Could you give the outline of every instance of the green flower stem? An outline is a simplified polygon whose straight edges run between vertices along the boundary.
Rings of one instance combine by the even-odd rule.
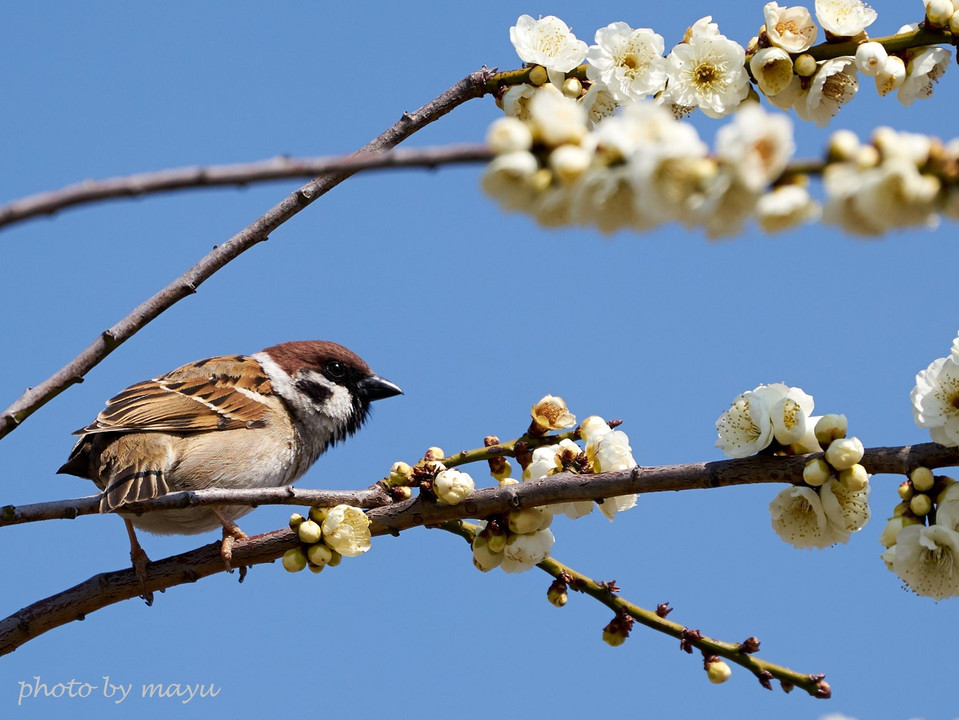
[[[547,558],[536,566],[556,579],[564,579],[570,588],[589,595],[619,614],[625,614],[646,627],[681,640],[709,655],[721,656],[749,670],[766,686],[771,678],[779,679],[786,687],[793,686],[801,688],[814,697],[825,699],[830,697],[830,689],[821,675],[804,674],[764,660],[742,650],[740,644],[719,641],[696,633],[690,634],[689,628],[660,616],[655,612],[640,607],[619,596],[611,587],[612,583],[600,583],[587,576],[552,558]],[[439,527],[472,542],[477,526],[463,521],[448,521]]]
[[[579,438],[578,429],[558,434],[539,437],[525,435],[510,441],[486,447],[466,450],[444,458],[440,461],[447,467],[455,467],[474,462],[484,461],[496,457],[515,457],[519,445],[524,444],[528,449],[557,444],[565,439],[575,440]]]

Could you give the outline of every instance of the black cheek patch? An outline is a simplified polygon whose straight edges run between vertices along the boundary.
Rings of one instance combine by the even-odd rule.
[[[322,406],[331,396],[331,390],[319,383],[306,378],[300,378],[295,383],[296,388],[313,401],[315,405]]]

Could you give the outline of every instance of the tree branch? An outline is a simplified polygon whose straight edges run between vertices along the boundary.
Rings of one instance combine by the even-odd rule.
[[[438,166],[489,161],[493,156],[483,145],[453,145],[444,147],[376,152],[360,155],[293,158],[282,156],[255,162],[176,168],[97,180],[87,180],[56,190],[24,197],[0,207],[0,228],[42,215],[51,215],[71,206],[118,198],[129,198],[190,188],[246,185],[291,178],[314,178],[320,175],[344,172],[352,173],[377,169],[396,168],[434,168]]]
[[[83,376],[121,344],[175,303],[196,291],[200,284],[242,253],[267,238],[268,234],[355,172],[351,170],[339,170],[316,178],[288,196],[247,227],[213,250],[176,280],[144,302],[116,324],[103,332],[92,344],[55,374],[35,387],[29,389],[0,415],[0,439],[11,432],[25,419],[71,385],[82,382]],[[361,155],[390,149],[412,134],[470,99],[484,95],[491,72],[485,68],[471,74],[413,113],[406,113],[393,125],[355,154]]]
[[[384,488],[378,483],[362,491],[336,491],[301,489],[292,486],[241,490],[215,489],[176,492],[147,501],[125,506],[125,510],[136,513],[212,505],[294,505],[328,507],[342,503],[364,508],[380,508],[380,521],[387,530],[396,532],[416,526],[466,518],[478,518],[515,509],[575,501],[594,500],[632,493],[647,493],[723,487],[746,484],[799,482],[806,462],[817,454],[797,456],[761,455],[743,459],[637,468],[623,471],[587,475],[567,473],[556,474],[543,481],[479,489],[463,505],[441,505],[419,498],[393,503]],[[861,464],[872,474],[906,474],[918,466],[937,468],[959,465],[959,449],[926,442],[919,445],[871,448],[866,450]],[[73,519],[79,516],[99,513],[99,495],[18,506],[10,505],[0,507],[0,526],[56,519]],[[476,461],[491,457],[512,456],[520,439],[458,454],[443,461],[450,466],[462,464],[461,456]],[[546,445],[573,433],[536,439],[535,444]]]

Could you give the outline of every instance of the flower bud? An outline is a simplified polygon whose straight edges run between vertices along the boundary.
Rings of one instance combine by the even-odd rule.
[[[949,28],[950,32],[954,35],[959,35],[959,11],[954,12],[949,21]]]
[[[924,0],[926,17],[930,24],[938,28],[944,27],[949,24],[955,9],[951,0]]]
[[[902,517],[905,513],[910,512],[908,502],[907,500],[896,505],[893,510],[893,517]],[[911,500],[911,494],[910,497]]]
[[[563,183],[569,184],[575,182],[590,166],[592,159],[592,154],[578,145],[564,144],[559,146],[551,152],[548,159],[549,165],[556,177]],[[574,417],[571,424],[575,423]]]
[[[508,517],[508,524],[511,532],[519,534],[523,534],[532,533],[538,531],[543,520],[543,511],[539,508],[527,508],[511,512]]]
[[[621,629],[617,624],[614,628],[612,623],[603,629],[602,640],[612,647],[617,647],[623,645],[626,639],[626,635],[622,633]]]
[[[501,553],[505,550],[508,540],[508,536],[501,531],[492,534],[487,538],[487,542],[490,552],[495,553]]]
[[[512,467],[508,460],[504,458],[497,458],[498,460],[502,460],[502,463],[497,463],[495,469],[493,469],[493,464],[491,461],[491,476],[501,484],[512,476]]]
[[[566,583],[561,580],[555,580],[548,588],[547,596],[550,603],[557,607],[562,607],[568,602],[568,588]]]
[[[575,77],[570,77],[565,80],[561,88],[562,92],[565,96],[576,100],[582,93],[583,87],[581,81]]]
[[[387,481],[390,486],[401,486],[407,484],[412,477],[413,472],[411,466],[405,462],[399,461],[392,465]]]
[[[317,543],[321,537],[321,526],[312,520],[306,520],[299,525],[297,531],[300,539],[303,543],[310,544]]]
[[[392,491],[392,497],[398,501],[403,501],[411,499],[413,494],[412,488],[405,486],[394,487]]]
[[[449,505],[459,504],[471,495],[475,488],[475,483],[469,474],[455,469],[447,469],[437,474],[433,482],[433,490],[439,500]]]
[[[313,565],[321,567],[327,565],[332,558],[333,554],[331,549],[323,543],[318,543],[309,547],[307,551],[307,555],[309,562]]]
[[[805,53],[796,58],[794,65],[795,72],[802,77],[809,77],[815,74],[818,66],[816,61],[813,56],[807,53]]]
[[[341,562],[343,557],[340,553],[335,550],[331,548],[332,558],[327,562],[327,566],[334,567],[338,566]]]
[[[803,471],[803,481],[808,485],[812,487],[817,487],[821,486],[830,479],[832,472],[832,468],[821,458],[816,458],[807,462]]]
[[[306,519],[299,513],[294,513],[290,517],[289,524],[290,530],[296,531],[301,523]]]
[[[710,682],[716,684],[721,684],[727,681],[731,676],[731,669],[727,663],[717,658],[706,663],[707,676]]]
[[[869,478],[869,474],[863,466],[857,463],[850,467],[839,472],[839,482],[847,489],[853,492],[858,492],[866,488]]]
[[[320,525],[326,517],[329,510],[329,508],[323,507],[311,507],[309,514],[309,519]]]
[[[915,490],[921,492],[927,492],[933,489],[935,481],[934,475],[930,469],[926,467],[917,467],[911,472],[909,476]]]
[[[544,67],[536,65],[530,72],[529,77],[530,84],[537,86],[544,84],[548,79],[547,71]]]
[[[888,56],[887,52],[882,44],[874,41],[870,41],[860,44],[857,48],[855,55],[857,68],[864,75],[871,76],[875,76],[880,72],[884,65]]]
[[[305,554],[301,548],[297,547],[289,550],[284,553],[282,557],[282,563],[284,568],[290,572],[298,572],[303,570],[307,564],[307,559]]]
[[[318,574],[323,571],[325,566],[319,565],[315,565],[309,562],[307,566],[311,573]]]
[[[861,145],[858,136],[853,132],[849,130],[838,130],[830,136],[827,154],[830,161],[846,162],[854,159]],[[824,416],[820,420],[820,422],[828,416]],[[817,429],[819,424],[817,421]]]
[[[898,496],[907,504],[912,498],[914,494],[914,487],[910,481],[903,481],[898,488]]]
[[[937,479],[940,488],[936,499],[937,505],[950,500],[955,499],[959,499],[959,488],[956,487],[957,481],[949,476],[943,476]]]
[[[822,447],[826,447],[835,440],[845,438],[847,430],[847,420],[845,414],[828,414],[821,417],[816,424],[815,429],[816,438]],[[858,147],[858,138],[854,137],[857,145]]]
[[[909,506],[911,511],[918,517],[923,517],[932,511],[932,502],[930,496],[924,493],[916,493],[910,501]]]
[[[427,461],[437,461],[442,460],[445,456],[444,452],[441,448],[434,446],[428,448],[423,458]]]
[[[825,458],[836,470],[843,470],[851,467],[862,460],[864,453],[864,449],[860,440],[855,437],[834,440],[825,451]]]
[[[892,92],[901,88],[906,78],[906,70],[905,65],[902,59],[894,55],[889,55],[881,69],[875,76],[876,87],[879,95],[884,96]]]
[[[502,117],[494,121],[490,126],[486,135],[486,140],[492,152],[496,154],[502,154],[510,152],[529,150],[532,146],[532,134],[527,124],[513,117]]]

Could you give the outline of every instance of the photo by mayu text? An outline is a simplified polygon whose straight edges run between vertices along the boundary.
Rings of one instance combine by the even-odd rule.
[[[98,699],[120,704],[128,700],[147,699],[171,700],[186,704],[196,699],[205,699],[217,697],[222,689],[213,683],[171,683],[161,682],[129,683],[119,682],[107,674],[96,679],[96,683],[73,678],[68,681],[56,682],[45,681],[39,676],[33,676],[32,680],[22,680],[17,682],[18,696],[17,705],[21,706],[26,702],[48,698],[81,700]]]

